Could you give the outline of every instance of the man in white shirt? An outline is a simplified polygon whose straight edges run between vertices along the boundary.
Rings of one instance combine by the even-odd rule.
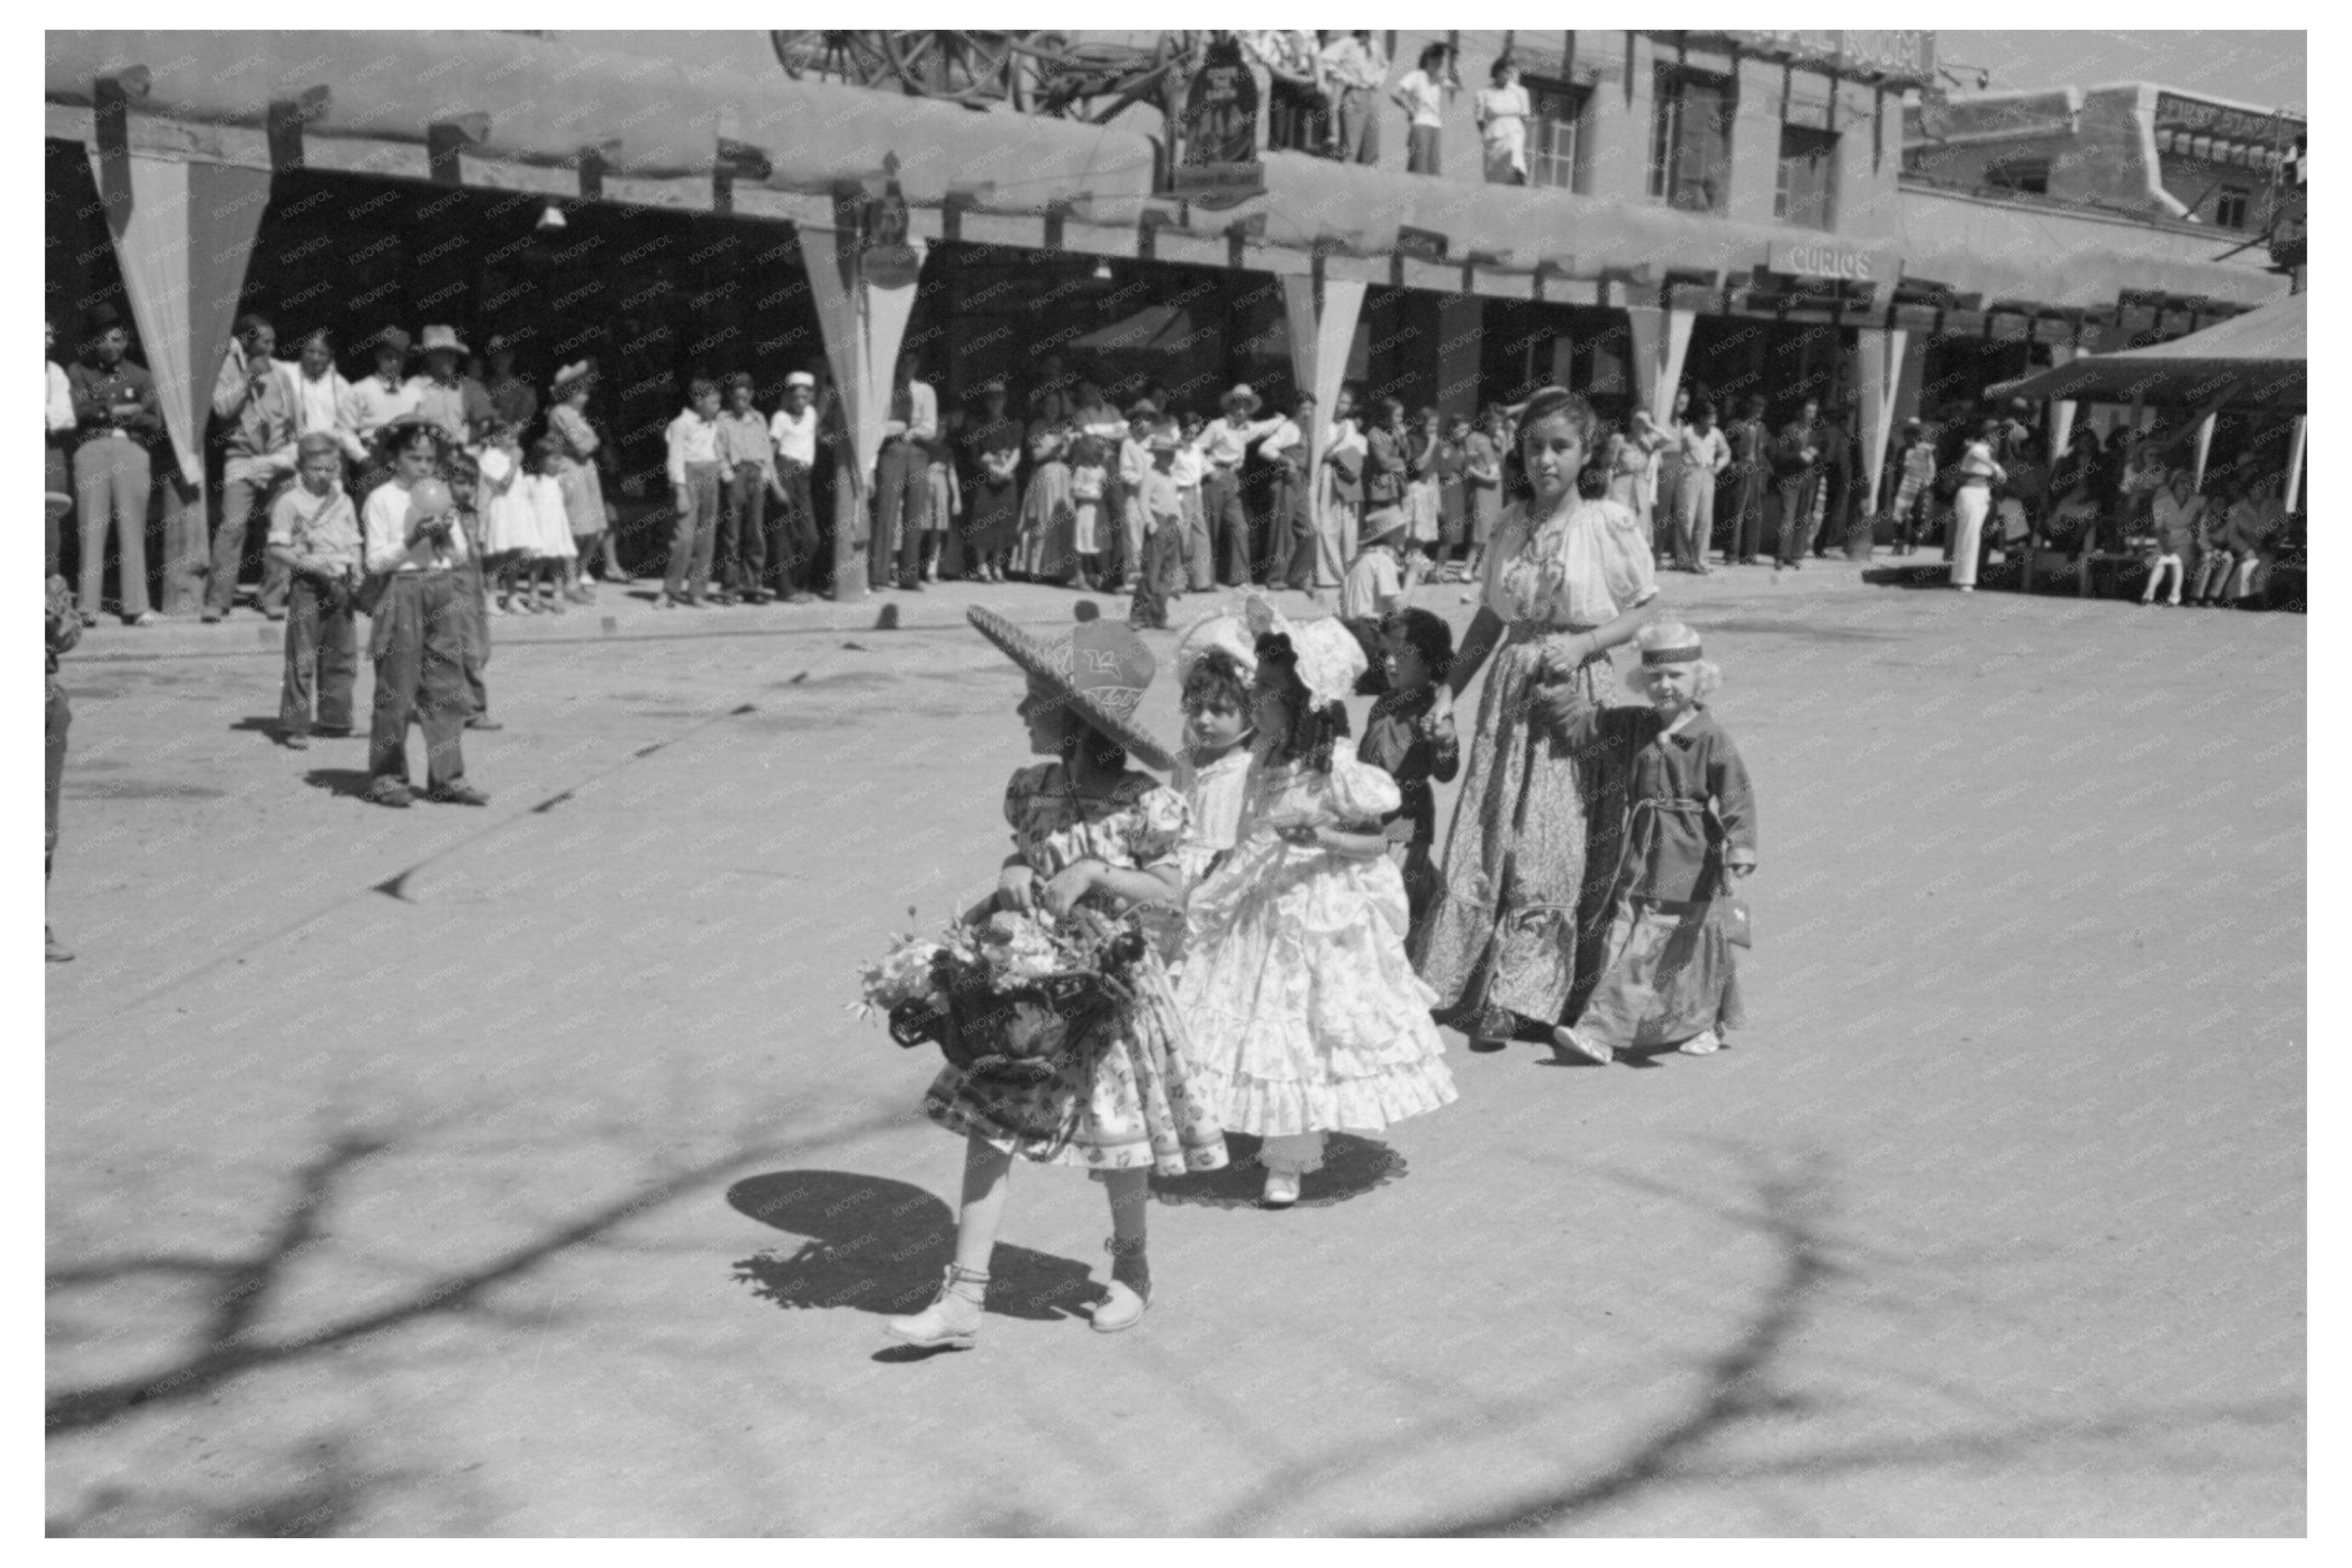
[[[1279,416],[1268,420],[1255,420],[1261,401],[1246,382],[1236,385],[1222,398],[1223,416],[1208,425],[1200,442],[1203,462],[1203,507],[1212,534],[1212,553],[1223,562],[1219,579],[1225,586],[1246,586],[1253,582],[1255,566],[1264,554],[1252,537],[1253,530],[1243,500],[1243,464],[1251,445],[1274,433],[1285,421]]]
[[[47,514],[45,577],[58,574],[59,536],[62,521],[73,505],[71,480],[67,455],[77,423],[68,377],[62,366],[51,359],[46,361],[46,405],[45,506]],[[47,349],[53,353],[56,340],[54,323],[45,321]]]
[[[242,566],[248,526],[257,511],[264,515],[278,488],[293,474],[297,463],[298,395],[293,367],[275,359],[275,326],[266,318],[251,312],[238,319],[212,393],[212,412],[226,434],[219,521],[215,534],[202,620],[215,623],[229,614]],[[265,555],[257,605],[272,620],[283,619],[289,582],[288,570]]]
[[[720,391],[715,381],[697,377],[688,387],[689,405],[666,427],[667,471],[672,489],[676,521],[662,595],[655,601],[656,608],[703,607],[709,585],[720,500],[722,471],[718,447],[718,418],[720,409]]]
[[[1119,438],[1118,468],[1122,500],[1122,591],[1132,591],[1140,580],[1148,520],[1143,490],[1155,466],[1151,445],[1152,430],[1160,416],[1157,406],[1149,399],[1139,399],[1130,407],[1125,434]]]
[[[1363,506],[1363,468],[1370,446],[1355,416],[1355,392],[1344,384],[1338,395],[1333,416],[1324,431],[1316,508],[1318,545],[1315,586],[1319,589],[1340,587],[1346,566],[1355,558]]]
[[[370,451],[355,494],[362,496],[390,475],[390,460],[374,450],[380,434],[403,416],[416,412],[419,398],[404,375],[412,339],[403,329],[387,326],[373,339],[373,374],[351,386],[347,401],[352,434]]]
[[[386,579],[373,614],[375,684],[371,721],[368,800],[402,808],[412,803],[404,740],[412,719],[422,722],[426,744],[428,799],[448,804],[488,805],[488,798],[466,781],[460,736],[473,702],[462,674],[467,607],[453,568],[467,559],[465,533],[453,523],[447,489],[436,478],[441,448],[438,429],[413,416],[383,431],[384,451],[393,466],[385,480],[368,495],[362,510],[365,567],[372,576]]]
[[[1326,76],[1336,94],[1337,155],[1342,163],[1378,163],[1377,93],[1387,75],[1388,63],[1370,30],[1352,30],[1325,47],[1321,52]]]
[[[897,586],[904,591],[921,592],[921,544],[929,516],[930,448],[940,431],[935,388],[919,378],[922,367],[917,355],[908,354],[899,363],[876,471],[876,511],[869,559],[869,584],[877,591],[891,585],[895,559]]]
[[[777,587],[791,604],[809,603],[814,597],[811,587],[820,541],[812,498],[812,479],[816,459],[819,414],[814,404],[815,378],[807,372],[793,372],[786,379],[782,403],[770,421],[770,435],[775,449],[775,471],[770,486],[779,507],[770,525],[772,540],[770,554],[779,579]]]
[[[333,437],[343,458],[352,464],[364,464],[369,457],[365,443],[359,437],[353,426],[352,388],[335,365],[333,336],[323,328],[307,334],[299,342],[294,379],[298,437],[320,432]]]
[[[1673,511],[1676,563],[1684,571],[1707,574],[1705,553],[1713,531],[1714,501],[1718,477],[1731,463],[1730,447],[1723,433],[1715,426],[1716,410],[1712,401],[1702,400],[1690,408],[1688,419],[1676,421],[1670,428],[1667,451],[1673,455],[1668,468],[1673,477]]]
[[[1305,432],[1315,427],[1316,401],[1311,393],[1301,393],[1296,400],[1295,417],[1277,417],[1274,430],[1257,443],[1258,456],[1270,468],[1266,521],[1268,563],[1265,582],[1269,587],[1312,588],[1316,558],[1314,525],[1307,471],[1312,451]]]

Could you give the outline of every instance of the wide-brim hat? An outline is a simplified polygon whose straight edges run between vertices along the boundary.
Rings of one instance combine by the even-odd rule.
[[[1135,720],[1135,713],[1156,671],[1156,660],[1138,635],[1125,625],[1103,619],[1091,603],[1080,605],[1076,625],[1049,639],[1033,637],[982,605],[968,606],[967,616],[971,625],[1031,677],[1047,685],[1083,721],[1119,745],[1143,765],[1163,772],[1172,767],[1172,754]]]
[[[1265,596],[1253,594],[1244,605],[1244,618],[1255,639],[1271,634],[1286,637],[1294,656],[1296,671],[1311,702],[1319,708],[1353,696],[1357,683],[1370,668],[1362,646],[1339,620],[1331,616],[1294,624]]]
[[[595,374],[593,360],[585,359],[562,367],[556,372],[551,384],[551,390],[559,395],[573,383],[593,377]]]
[[[428,325],[424,328],[419,352],[428,354],[435,352],[448,352],[463,354],[470,352],[459,337],[455,328],[445,325]]]
[[[1221,406],[1228,411],[1239,406],[1245,412],[1255,412],[1260,405],[1260,400],[1247,383],[1238,384],[1221,398]]]
[[[1180,636],[1175,652],[1176,672],[1180,683],[1189,679],[1193,668],[1211,652],[1222,652],[1232,658],[1245,675],[1254,678],[1258,666],[1254,637],[1242,616],[1227,612],[1207,615],[1192,622]]]
[[[1366,514],[1361,521],[1360,544],[1368,546],[1407,532],[1411,520],[1402,507],[1391,505]]]

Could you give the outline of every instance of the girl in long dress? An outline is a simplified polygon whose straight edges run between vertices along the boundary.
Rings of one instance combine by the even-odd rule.
[[[1048,389],[1028,430],[1028,447],[1034,468],[1023,500],[1016,572],[1032,581],[1055,583],[1066,581],[1075,568],[1075,511],[1067,455],[1073,434],[1067,425],[1061,393]]]
[[[928,1118],[967,1140],[955,1257],[940,1294],[925,1311],[885,1324],[890,1336],[921,1347],[971,1346],[979,1324],[1013,1160],[1087,1168],[1107,1186],[1113,1230],[1108,1298],[1094,1310],[1091,1327],[1105,1333],[1132,1327],[1143,1315],[1152,1289],[1145,1248],[1149,1175],[1219,1168],[1227,1161],[1221,1131],[1192,1085],[1184,1035],[1160,958],[1153,952],[1129,971],[1134,999],[1045,1081],[1005,1080],[947,1066],[931,1084],[922,1107]],[[1154,659],[1130,628],[1100,619],[1083,621],[1055,639],[1037,639],[977,605],[967,618],[1028,675],[1028,689],[1018,708],[1033,752],[1049,760],[1013,772],[1003,804],[1014,842],[992,903],[997,910],[1042,911],[1056,921],[1082,904],[1110,915],[1181,900],[1177,855],[1187,820],[1183,797],[1128,764],[1130,757],[1164,770],[1171,759],[1130,717],[1154,674]]]
[[[1448,677],[1455,699],[1493,661],[1480,700],[1470,756],[1448,843],[1442,886],[1412,950],[1415,967],[1435,991],[1440,1014],[1461,1017],[1475,1049],[1496,1049],[1530,1026],[1545,1035],[1567,1016],[1572,994],[1591,982],[1617,845],[1612,832],[1588,846],[1589,822],[1615,823],[1604,779],[1583,768],[1559,741],[1578,699],[1597,700],[1611,650],[1633,637],[1657,593],[1649,537],[1637,517],[1618,500],[1580,499],[1576,479],[1589,455],[1597,418],[1582,396],[1549,386],[1528,404],[1505,481],[1516,498],[1501,516],[1486,559],[1483,599]]]
[[[1339,743],[1348,730],[1342,701],[1367,667],[1359,641],[1335,618],[1292,626],[1255,598],[1249,608],[1256,637],[1255,721],[1261,740],[1248,773],[1238,843],[1193,893],[1187,909],[1186,956],[1177,992],[1207,1104],[1223,1128],[1264,1136],[1265,1204],[1278,1208],[1297,1201],[1302,1176],[1320,1168],[1328,1131],[1380,1131],[1391,1122],[1441,1107],[1457,1097],[1429,1010],[1432,994],[1407,960],[1408,901],[1400,870],[1387,854],[1381,819],[1402,805],[1396,782]]]

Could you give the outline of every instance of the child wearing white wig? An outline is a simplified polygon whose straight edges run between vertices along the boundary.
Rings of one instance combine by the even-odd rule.
[[[1566,728],[1564,740],[1596,767],[1617,770],[1628,805],[1601,977],[1574,1025],[1552,1031],[1559,1057],[1605,1064],[1629,1047],[1675,1046],[1690,1055],[1711,1054],[1742,1020],[1734,946],[1746,944],[1745,917],[1729,902],[1733,879],[1748,876],[1757,863],[1756,814],[1750,780],[1736,747],[1703,701],[1720,683],[1718,667],[1703,658],[1699,636],[1678,622],[1658,622],[1643,628],[1634,640],[1642,660],[1625,678],[1644,704],[1605,708],[1585,702]]]

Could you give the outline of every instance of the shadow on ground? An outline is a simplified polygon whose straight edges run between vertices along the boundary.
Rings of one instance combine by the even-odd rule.
[[[1346,1202],[1403,1176],[1408,1169],[1403,1156],[1377,1141],[1343,1132],[1327,1138],[1324,1167],[1303,1177],[1297,1207],[1328,1206]],[[1249,1134],[1227,1133],[1228,1164],[1223,1169],[1172,1177],[1156,1175],[1150,1184],[1154,1195],[1162,1203],[1230,1208],[1255,1206],[1259,1202],[1265,1173],[1259,1157],[1262,1140]]]

